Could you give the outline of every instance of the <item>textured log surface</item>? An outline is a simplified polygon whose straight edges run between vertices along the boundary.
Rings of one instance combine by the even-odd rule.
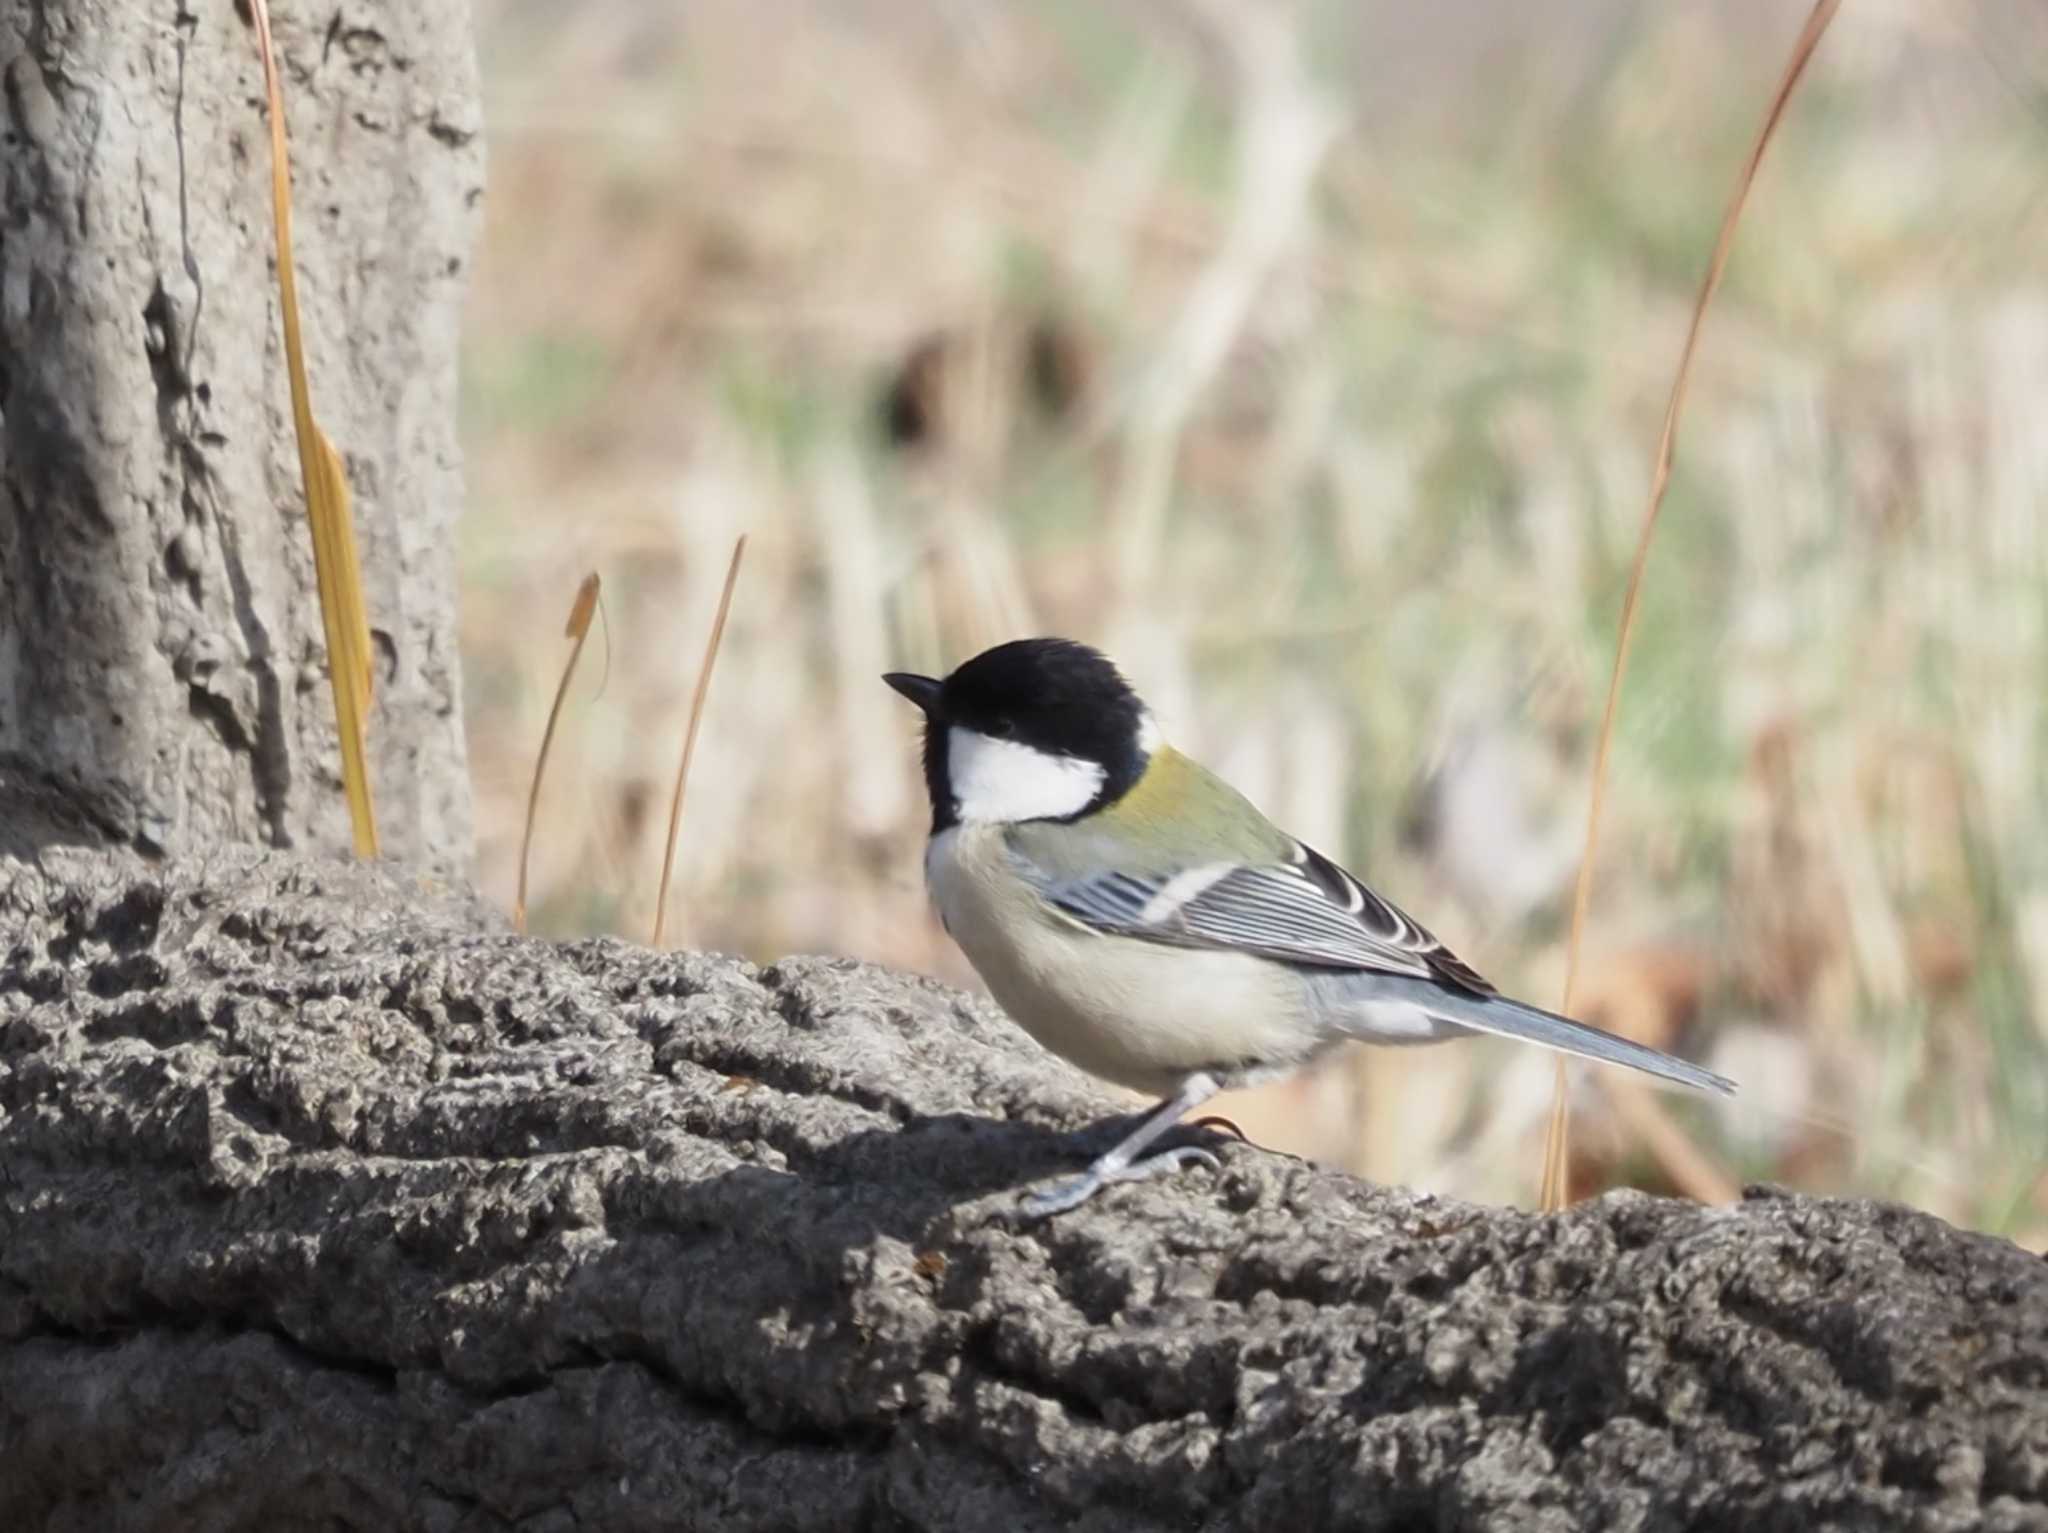
[[[154,869],[73,853],[0,866],[0,1518],[6,1528],[765,1528],[2028,1529],[2048,1527],[2048,1262],[1895,1207],[1760,1194],[1728,1211],[1614,1194],[1554,1219],[1471,1207],[1371,1186],[1242,1146],[1225,1149],[1225,1171],[1114,1191],[1069,1217],[1023,1230],[1004,1219],[1016,1186],[1072,1165],[1105,1101],[985,1008],[934,985],[850,963],[795,959],[770,968],[598,942],[559,946],[510,937],[469,899],[390,872],[242,854]]]

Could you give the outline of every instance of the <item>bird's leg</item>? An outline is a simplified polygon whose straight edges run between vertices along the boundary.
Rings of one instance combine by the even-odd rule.
[[[1020,1216],[1031,1221],[1074,1209],[1112,1182],[1144,1180],[1191,1163],[1201,1163],[1220,1170],[1215,1154],[1198,1146],[1176,1146],[1139,1159],[1143,1152],[1194,1108],[1218,1093],[1221,1083],[1209,1073],[1196,1073],[1183,1080],[1177,1091],[1144,1117],[1118,1144],[1094,1161],[1084,1173],[1024,1197],[1020,1202]]]

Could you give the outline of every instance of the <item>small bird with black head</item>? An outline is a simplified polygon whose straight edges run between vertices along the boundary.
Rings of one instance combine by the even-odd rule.
[[[1198,1146],[1153,1147],[1182,1117],[1220,1090],[1286,1076],[1348,1040],[1407,1045],[1481,1033],[1512,1037],[1695,1088],[1732,1094],[1732,1081],[1665,1053],[1504,996],[1426,930],[1354,876],[1271,824],[1245,797],[1165,742],[1151,713],[1106,656],[1072,640],[1033,637],[990,648],[940,679],[900,672],[883,679],[925,714],[924,771],[933,815],[925,875],[941,920],[1000,1004],[1037,1042],[1094,1075],[1162,1098],[1158,1106],[1082,1174],[1025,1198],[1024,1213],[1040,1217],[1074,1208],[1112,1182],[1142,1179],[1214,1156]]]

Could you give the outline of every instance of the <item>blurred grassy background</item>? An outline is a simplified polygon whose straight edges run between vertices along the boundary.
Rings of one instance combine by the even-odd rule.
[[[466,348],[465,667],[486,887],[510,906],[526,789],[580,574],[604,574],[607,617],[558,740],[533,860],[535,930],[645,937],[693,674],[735,534],[753,536],[691,783],[669,933],[681,946],[846,952],[971,981],[925,909],[914,719],[876,676],[894,665],[937,671],[1004,636],[1063,631],[1108,647],[1158,708],[1170,734],[1299,833],[1367,874],[1506,988],[1554,1003],[1598,709],[1665,390],[1718,218],[1804,9],[1760,0],[1467,0],[1430,7],[1334,0],[718,0],[685,6],[483,0],[481,18],[493,166]],[[2048,500],[2048,12],[2018,0],[1855,0],[1835,23],[1770,153],[1707,330],[1624,695],[1581,1012],[1739,1076],[1735,1109],[1660,1098],[1681,1141],[1723,1176],[1880,1193],[2048,1245],[2048,572],[2039,520]],[[1366,1053],[1227,1108],[1257,1139],[1420,1187],[1528,1202],[1540,1167],[1547,1059],[1478,1044]],[[1609,1091],[1579,1086],[1574,1183],[1691,1186],[1668,1142],[1654,1154]]]

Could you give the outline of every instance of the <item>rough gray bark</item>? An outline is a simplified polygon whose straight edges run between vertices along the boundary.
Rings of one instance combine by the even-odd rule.
[[[0,584],[0,850],[107,841],[169,853],[232,841],[346,849],[349,836],[283,358],[274,276],[266,109],[253,36],[233,5],[26,0],[0,10]],[[298,263],[315,409],[348,464],[378,671],[371,734],[373,780],[386,849],[418,861],[465,866],[472,848],[454,627],[452,532],[460,503],[455,408],[456,329],[482,174],[469,5],[353,0],[346,8],[274,5],[293,152]]]
[[[1899,1208],[1758,1193],[1729,1211],[1615,1194],[1551,1219],[1375,1188],[1242,1146],[1224,1149],[1225,1171],[1113,1191],[1077,1213],[1025,1230],[1005,1222],[1015,1187],[1072,1165],[1102,1100],[976,1001],[852,963],[797,959],[768,969],[599,941],[560,947],[504,935],[468,899],[370,868],[243,854],[153,869],[60,852],[43,872],[0,861],[0,1525],[54,1529],[550,1528],[1957,1529],[2048,1528],[2048,1262]]]

